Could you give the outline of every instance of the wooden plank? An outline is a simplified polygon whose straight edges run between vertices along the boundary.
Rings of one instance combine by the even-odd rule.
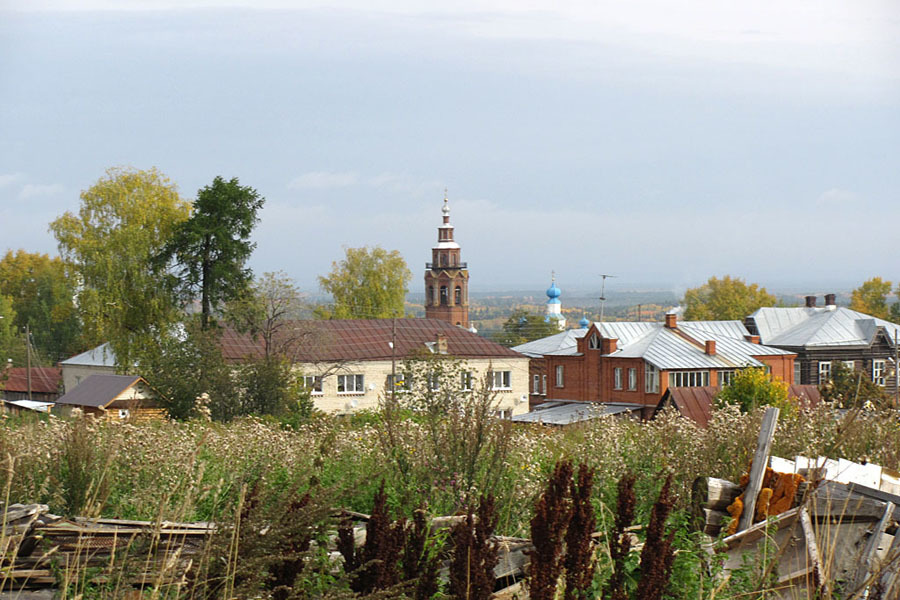
[[[843,459],[838,459],[837,473],[834,479],[837,482],[849,484],[859,484],[868,487],[877,489],[881,483],[882,470],[880,466],[870,463],[864,465]]]
[[[892,592],[900,583],[900,527],[895,531],[893,541],[886,555],[880,579],[880,585],[883,598],[895,598]],[[900,596],[899,592],[896,596]]]
[[[873,570],[876,553],[882,535],[885,531],[891,520],[895,505],[889,502],[884,508],[884,512],[882,517],[869,535],[861,557],[851,586],[848,591],[851,593],[861,592],[863,587],[867,585],[869,577]]]
[[[814,530],[806,507],[802,507],[799,512],[799,517],[802,531],[806,545],[808,558],[813,577],[813,585],[816,590],[820,590],[825,581],[820,554],[819,553]]]
[[[757,497],[761,489],[770,452],[779,413],[779,409],[775,407],[768,407],[763,418],[750,472],[748,484],[744,491],[744,507],[738,524],[737,531],[747,530],[753,523]]]

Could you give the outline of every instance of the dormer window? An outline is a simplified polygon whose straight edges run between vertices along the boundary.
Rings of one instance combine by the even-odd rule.
[[[600,349],[600,340],[598,335],[594,332],[589,339],[589,349]]]

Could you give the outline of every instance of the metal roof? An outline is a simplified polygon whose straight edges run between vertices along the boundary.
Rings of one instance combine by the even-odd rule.
[[[52,402],[47,402],[28,400],[3,400],[4,403],[22,408],[39,412],[49,412],[49,409],[55,404]]]
[[[88,377],[68,393],[57,400],[57,404],[95,407],[93,408],[104,407],[125,391],[143,379],[138,376],[116,375],[105,375],[95,374]]]
[[[754,322],[762,343],[779,346],[799,347],[868,346],[872,343],[878,330],[883,329],[891,340],[900,335],[900,326],[844,307],[827,307],[796,307],[784,308],[772,307],[760,308],[749,317]]]
[[[32,393],[54,394],[59,392],[59,385],[62,377],[61,369],[52,367],[31,367],[31,389]],[[15,392],[28,392],[28,368],[10,368],[5,373],[0,371],[0,390]]]
[[[72,357],[61,362],[60,365],[115,367],[116,365],[116,357],[109,343],[105,343],[92,349]]]
[[[549,354],[560,354],[570,350],[576,352],[577,344],[576,340],[584,336],[587,330],[582,328],[568,330],[543,338],[525,343],[511,348],[515,351],[530,357],[540,357]]]
[[[601,417],[634,411],[641,410],[644,405],[627,403],[605,403],[566,401],[547,401],[537,406],[530,412],[512,417],[512,422],[523,423],[529,423],[549,425],[567,425],[594,419]]]
[[[696,422],[698,426],[705,428],[708,424],[716,397],[721,389],[716,386],[701,386],[699,387],[682,387],[668,388],[661,398],[656,410],[656,413],[670,403],[675,406],[682,416],[687,417]],[[820,403],[822,399],[817,386],[793,384],[788,387],[788,396],[797,400],[799,404],[805,408],[810,408]]]

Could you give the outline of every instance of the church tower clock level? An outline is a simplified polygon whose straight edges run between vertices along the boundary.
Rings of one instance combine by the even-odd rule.
[[[425,303],[426,318],[443,320],[465,328],[469,328],[468,311],[468,282],[469,276],[466,263],[460,261],[460,247],[454,240],[453,227],[450,223],[450,209],[445,192],[442,210],[443,222],[438,228],[438,242],[432,249],[432,260],[426,264],[425,281],[426,298]]]

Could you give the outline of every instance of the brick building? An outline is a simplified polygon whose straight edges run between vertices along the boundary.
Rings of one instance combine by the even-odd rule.
[[[667,314],[665,322],[620,322],[594,323],[585,328],[568,331],[518,346],[513,349],[530,357],[531,405],[547,400],[566,400],[633,403],[647,406],[643,416],[650,416],[668,388],[714,386],[725,385],[738,369],[750,366],[767,368],[774,377],[793,383],[795,353],[759,344],[759,338],[750,334],[740,321],[712,321],[678,322],[676,314]]]
[[[469,275],[466,263],[461,261],[460,246],[454,239],[454,229],[450,222],[450,207],[445,193],[442,207],[443,221],[438,228],[438,242],[432,249],[432,261],[426,263],[425,284],[425,306],[426,318],[439,319],[464,328],[469,328],[468,309],[468,285]]]

